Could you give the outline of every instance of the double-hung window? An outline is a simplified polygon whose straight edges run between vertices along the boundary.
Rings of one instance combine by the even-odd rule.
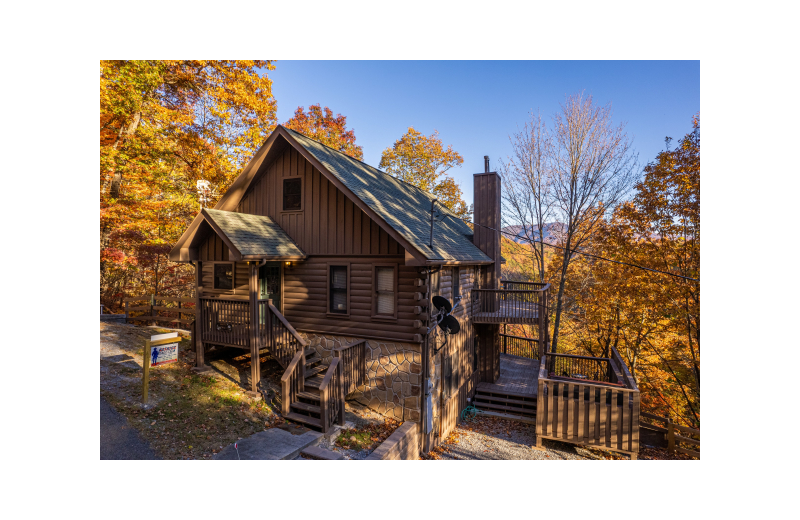
[[[329,265],[328,280],[328,289],[329,313],[336,315],[349,315],[349,265]]]
[[[396,265],[373,265],[373,318],[396,319],[397,315],[397,270]]]

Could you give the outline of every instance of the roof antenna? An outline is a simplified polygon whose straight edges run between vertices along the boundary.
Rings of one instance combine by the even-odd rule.
[[[431,209],[431,218],[430,223],[431,221],[430,235],[429,246],[432,251],[433,249],[432,243],[433,237],[434,215],[434,208],[436,201],[437,203],[437,198],[432,200]]]
[[[489,173],[490,171],[489,160],[489,156],[487,155],[484,156],[485,169],[485,173]]]

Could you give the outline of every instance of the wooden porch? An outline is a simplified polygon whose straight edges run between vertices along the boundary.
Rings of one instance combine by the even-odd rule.
[[[499,362],[500,368],[499,378],[493,383],[480,382],[476,390],[488,393],[501,393],[536,397],[538,389],[539,360],[505,354],[500,354]]]
[[[215,296],[199,298],[198,332],[203,343],[250,350],[254,360],[259,358],[254,353],[265,348],[285,370],[281,380],[281,396],[282,414],[288,419],[326,433],[336,424],[344,425],[344,400],[346,395],[363,383],[366,376],[366,341],[362,340],[334,349],[332,362],[325,365],[315,349],[307,347],[306,342],[269,299],[247,299]],[[259,362],[251,362],[252,388],[255,393],[260,380]]]
[[[619,353],[612,346],[609,358],[550,353],[543,353],[539,359],[499,353],[499,376],[494,383],[481,382],[477,385],[474,402],[477,409],[536,422],[537,443],[540,447],[544,438],[624,453],[635,459],[639,450],[639,425],[640,405],[639,390]],[[534,352],[532,345],[527,350]]]
[[[501,289],[473,289],[472,294],[475,306],[472,318],[475,323],[542,325],[547,319],[547,308],[549,301],[550,284],[526,282],[501,281]]]
[[[197,330],[203,343],[209,345],[217,345],[252,350],[268,349],[270,353],[283,367],[287,366],[297,351],[306,346],[305,342],[291,325],[272,303],[271,299],[254,301],[255,310],[249,300],[220,297],[200,297],[200,313]],[[255,311],[256,318],[251,314]]]

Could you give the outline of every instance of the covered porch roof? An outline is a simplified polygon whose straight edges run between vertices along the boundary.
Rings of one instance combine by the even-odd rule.
[[[259,260],[304,260],[306,255],[278,224],[268,217],[206,208],[202,208],[190,227],[197,229],[197,233],[184,234],[170,252],[169,257],[171,261],[190,261],[199,259],[199,247],[208,237],[211,232],[216,233],[228,248],[230,259],[236,261]]]

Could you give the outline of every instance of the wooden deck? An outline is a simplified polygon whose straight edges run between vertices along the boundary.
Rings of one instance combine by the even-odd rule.
[[[501,300],[497,302],[498,308],[493,311],[486,311],[482,310],[474,313],[473,319],[478,319],[482,323],[515,323],[519,320],[523,320],[527,323],[537,321],[539,304],[536,302],[526,302]]]
[[[520,357],[501,353],[499,361],[500,367],[500,375],[498,379],[494,384],[482,382],[478,384],[477,389],[484,392],[491,393],[504,393],[526,397],[531,396],[536,396],[538,391],[538,382],[539,360]]]

